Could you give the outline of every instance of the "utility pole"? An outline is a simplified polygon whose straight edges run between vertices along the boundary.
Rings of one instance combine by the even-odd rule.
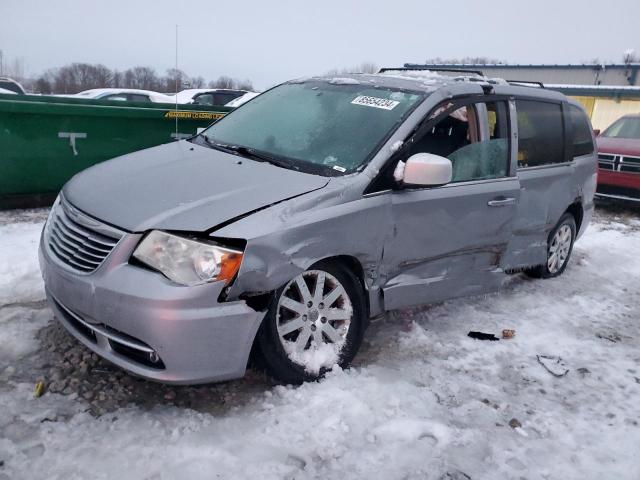
[[[2,76],[4,75],[3,62],[3,52],[0,48],[0,76]]]

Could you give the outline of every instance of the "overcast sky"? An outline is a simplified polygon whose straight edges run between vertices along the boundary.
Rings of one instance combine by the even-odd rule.
[[[520,2],[513,0],[471,1],[346,0],[290,1],[244,0],[240,2],[140,0],[0,0],[0,47],[6,59],[23,58],[28,75],[73,62],[101,63],[111,68],[123,69],[139,65],[150,65],[161,73],[175,63],[175,25],[179,24],[179,67],[192,76],[204,76],[208,81],[224,74],[253,80],[255,86],[262,89],[289,78],[324,73],[334,67],[349,67],[367,61],[383,66],[399,66],[406,62],[420,62],[433,57],[487,56],[514,63],[579,63],[593,59],[620,61],[624,50],[633,49],[640,53],[640,0],[606,0],[593,5],[587,1],[543,0]]]

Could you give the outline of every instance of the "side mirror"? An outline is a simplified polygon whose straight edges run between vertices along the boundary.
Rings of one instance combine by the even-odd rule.
[[[593,130],[595,137],[596,135],[596,137],[600,135],[601,131],[600,129],[595,129]]]
[[[418,153],[411,156],[406,162],[404,170],[403,182],[407,185],[434,186],[440,186],[450,183],[452,179],[452,164],[449,159],[437,155],[426,153]]]

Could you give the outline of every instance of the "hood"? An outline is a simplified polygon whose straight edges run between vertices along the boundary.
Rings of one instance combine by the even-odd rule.
[[[102,221],[132,232],[138,232],[153,229],[204,231],[242,214],[324,187],[329,182],[328,178],[299,172],[244,158],[184,141],[179,141],[129,154],[94,166],[73,177],[63,188],[65,199],[84,212]]]
[[[596,138],[599,153],[609,153],[621,155],[640,156],[640,139],[606,137],[600,136]]]

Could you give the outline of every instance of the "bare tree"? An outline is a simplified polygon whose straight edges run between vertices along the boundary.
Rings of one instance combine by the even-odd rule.
[[[371,62],[362,62],[358,70],[361,73],[368,73],[370,74],[379,72],[379,68],[375,63]]]
[[[254,87],[252,82],[250,79],[246,79],[241,81],[237,81],[236,88],[242,90],[253,91]]]
[[[205,79],[201,76],[197,76],[199,77],[191,77],[190,80],[190,87],[193,88],[204,88],[206,84],[206,83]]]
[[[126,70],[123,75],[122,87],[149,90],[155,90],[159,88],[161,83],[154,69],[149,67],[139,66]]]
[[[209,83],[209,88],[217,88],[232,89],[235,87],[236,83],[234,79],[228,76],[223,75],[216,80]]]
[[[184,82],[188,83],[189,77],[180,69],[171,68],[167,70],[166,74],[161,83],[161,89],[165,92],[171,92],[180,91],[184,89]]]
[[[354,66],[350,68],[344,68],[340,69],[334,68],[326,72],[326,76],[334,76],[347,74],[354,73],[376,73],[379,71],[379,67],[375,63],[371,62],[364,62],[359,65]]]
[[[47,70],[36,78],[28,79],[24,73],[24,62],[20,60],[11,64],[11,72],[20,73],[14,76],[21,79],[35,91],[43,94],[58,93],[74,94],[84,90],[95,88],[130,88],[168,92],[180,91],[186,88],[204,88],[207,83],[202,76],[190,77],[183,70],[169,69],[164,76],[159,76],[153,68],[144,66],[136,66],[123,71],[111,70],[103,65],[97,64],[73,63],[59,68]],[[248,90],[254,90],[250,79],[240,80],[225,75],[220,77],[215,81],[209,83],[209,87],[222,88],[238,88]]]

